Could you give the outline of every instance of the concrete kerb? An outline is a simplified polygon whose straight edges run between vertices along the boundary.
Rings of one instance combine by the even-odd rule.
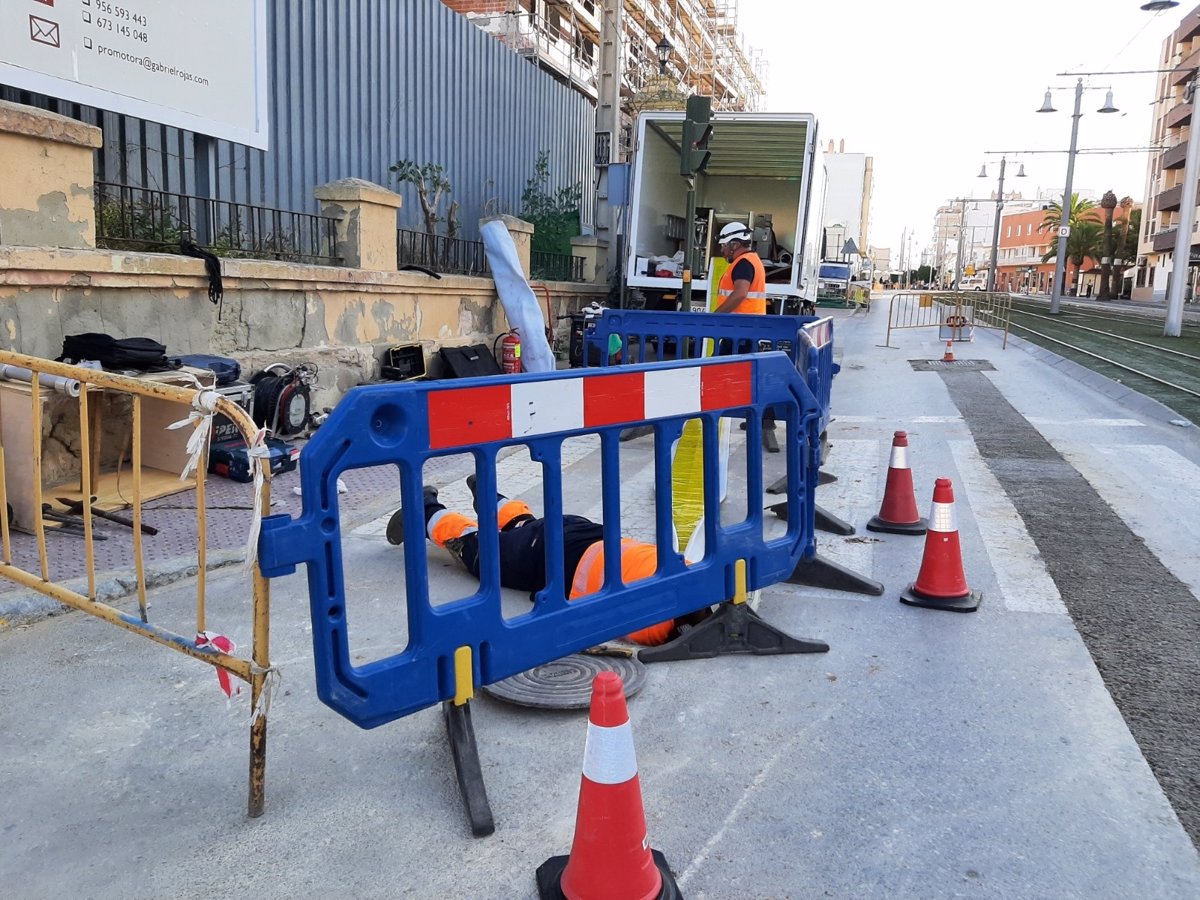
[[[0,632],[16,627],[28,625],[45,618],[72,611],[72,608],[36,591],[19,591],[0,596]],[[147,590],[165,586],[197,575],[198,566],[193,556],[177,558],[148,566],[146,572]],[[96,574],[96,601],[115,606],[121,599],[134,595],[137,589],[136,575],[132,572],[111,572]],[[244,559],[244,553],[232,549],[211,553],[205,571],[213,571],[241,563]],[[87,596],[88,582],[85,576],[61,582],[62,586],[72,591]]]
[[[1143,415],[1169,423],[1173,420],[1183,420],[1194,426],[1186,417],[1157,400],[1140,393],[1126,385],[1027,340],[1010,332],[1009,339],[1010,344],[1081,382],[1107,397]]]

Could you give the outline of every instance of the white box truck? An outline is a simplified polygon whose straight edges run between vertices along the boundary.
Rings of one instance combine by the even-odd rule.
[[[708,146],[712,154],[707,170],[696,177],[696,243],[699,259],[693,275],[693,309],[703,309],[709,289],[709,262],[721,254],[715,238],[729,222],[743,222],[754,230],[754,248],[763,259],[767,272],[768,311],[794,314],[809,310],[816,299],[825,194],[825,164],[817,139],[817,123],[813,114],[716,112],[712,116],[713,134]],[[682,253],[685,241],[687,184],[679,169],[684,112],[653,111],[640,114],[636,128],[637,140],[632,165],[632,195],[627,229],[625,281],[628,305],[644,301],[646,308],[675,309],[682,298]]]

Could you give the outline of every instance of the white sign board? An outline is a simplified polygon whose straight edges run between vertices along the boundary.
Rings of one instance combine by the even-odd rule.
[[[1058,228],[1058,237],[1070,237],[1070,226],[1064,225]]]
[[[177,0],[0,0],[0,83],[265,149],[268,143],[268,113],[265,0],[204,0],[187,4]]]

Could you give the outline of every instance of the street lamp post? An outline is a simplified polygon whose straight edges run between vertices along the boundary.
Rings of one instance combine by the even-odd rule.
[[[987,291],[992,293],[996,287],[996,273],[998,262],[998,244],[1002,210],[1004,205],[1004,183],[1006,163],[1006,157],[1002,155],[1000,166],[998,189],[992,237],[991,250]],[[1019,168],[1016,177],[1025,177],[1024,167],[1022,163]],[[986,163],[981,169],[979,177],[987,178]]]
[[[1197,179],[1200,175],[1200,142],[1197,138],[1200,125],[1196,120],[1195,96],[1200,84],[1200,68],[1194,72],[1185,92],[1185,102],[1191,102],[1193,107],[1186,154],[1179,220],[1173,257],[1173,269],[1168,291],[1164,336],[1181,337],[1183,314],[1184,289],[1190,265],[1191,247],[1197,197]]]
[[[1084,87],[1081,76],[1074,87],[1074,110],[1072,116],[1072,127],[1068,158],[1066,181],[1061,209],[1055,265],[1055,271],[1049,312],[1054,316],[1059,313],[1062,298],[1068,239],[1070,234],[1070,216],[1073,205],[1073,179],[1075,158],[1077,153],[1078,126],[1081,115],[1081,104]],[[1051,91],[1065,88],[1047,88],[1043,105],[1037,112],[1042,113],[1056,113],[1051,100]],[[1114,113],[1120,111],[1112,105],[1112,90],[1108,90],[1105,105],[1097,111],[1103,113]]]

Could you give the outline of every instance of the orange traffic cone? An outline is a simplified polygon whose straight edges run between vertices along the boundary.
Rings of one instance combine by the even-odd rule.
[[[935,486],[923,558],[917,578],[901,595],[901,602],[914,606],[963,612],[971,612],[978,609],[982,594],[970,591],[963,569],[951,479],[938,477]]]
[[[543,900],[671,900],[681,895],[663,854],[650,850],[631,730],[622,681],[615,672],[602,672],[594,678],[574,838],[570,856],[551,857],[536,870],[539,897]]]
[[[943,356],[942,361],[947,362],[952,362],[956,360],[953,352],[953,340],[947,340],[946,344],[946,348]]]
[[[911,470],[908,463],[908,439],[905,431],[895,431],[894,435],[883,500],[878,514],[866,524],[867,529],[879,532],[919,535],[927,532],[927,521],[919,516]]]

